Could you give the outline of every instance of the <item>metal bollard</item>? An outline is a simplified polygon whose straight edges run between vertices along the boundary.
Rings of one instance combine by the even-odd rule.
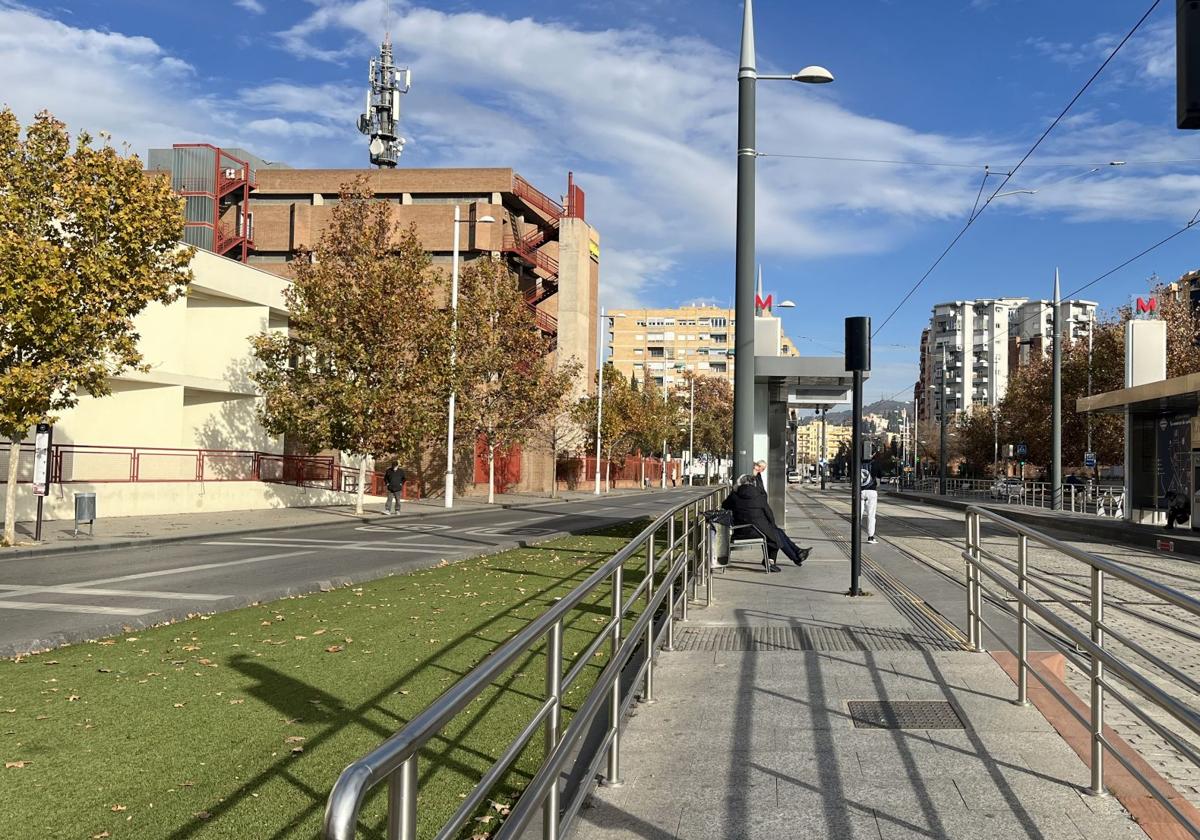
[[[973,517],[973,542],[975,546],[975,554],[976,562],[974,595],[975,599],[973,612],[975,624],[975,636],[978,650],[982,652],[986,650],[982,639],[983,631],[982,610],[983,602],[983,577],[980,567],[982,563],[981,545],[981,519],[977,513]]]
[[[1104,748],[1103,739],[1104,716],[1103,711],[1104,692],[1102,682],[1104,675],[1103,661],[1097,656],[1093,656],[1091,666],[1091,786],[1089,793],[1096,796],[1106,796],[1103,781]],[[1103,613],[1104,583],[1104,574],[1101,569],[1093,567],[1091,574],[1092,603],[1091,607],[1091,641],[1100,648],[1104,648]]]
[[[416,840],[417,768],[417,755],[412,755],[389,777],[387,831],[387,840]]]
[[[554,703],[545,721],[545,753],[548,758],[558,744],[561,710],[562,638],[562,623],[561,619],[553,625],[547,639],[546,684],[546,699],[553,699]],[[556,778],[543,804],[543,840],[558,840],[560,798],[559,782]]]
[[[620,678],[613,681],[610,693],[609,707],[610,719],[610,741],[609,745],[606,777],[601,783],[607,787],[620,787],[623,783],[620,774],[621,701]],[[621,623],[623,611],[623,567],[619,566],[614,570],[611,603],[611,612],[613,623],[611,649],[611,658],[615,662],[621,643]]]
[[[690,559],[688,552],[690,532],[689,517],[689,508],[685,507],[683,511],[683,531],[682,535],[683,545],[683,555],[684,563],[682,567],[682,596],[681,621],[686,622],[688,618],[688,604],[689,570],[688,566]],[[674,607],[673,602],[670,609],[673,615]]]

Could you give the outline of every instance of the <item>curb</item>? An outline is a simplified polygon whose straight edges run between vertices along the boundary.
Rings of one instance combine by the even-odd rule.
[[[372,517],[351,515],[340,521],[310,523],[287,526],[276,525],[196,534],[159,537],[133,538],[102,543],[84,543],[58,546],[30,547],[13,550],[0,549],[0,561],[14,559],[22,560],[51,556],[147,546],[156,546],[223,537],[273,533],[285,528],[289,530],[304,530],[357,522],[365,524],[375,524],[384,517],[378,516]],[[542,502],[495,504],[480,508],[424,512],[408,515],[404,520],[420,520],[435,516],[457,516],[492,510],[512,510],[535,509],[552,505],[571,504],[590,500],[586,499],[548,499]]]

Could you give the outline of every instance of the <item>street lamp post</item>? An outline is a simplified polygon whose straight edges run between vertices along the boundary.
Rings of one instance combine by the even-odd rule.
[[[454,209],[453,241],[452,250],[452,277],[451,300],[452,323],[450,357],[451,379],[451,387],[448,402],[447,457],[444,498],[445,508],[452,508],[454,496],[454,452],[455,430],[456,392],[454,380],[457,344],[457,310],[459,277],[460,227],[462,223],[460,207],[456,202]],[[495,219],[488,214],[477,219],[477,223],[494,223]]]
[[[735,321],[734,428],[733,437],[734,475],[750,474],[753,459],[755,354],[754,347],[755,287],[755,238],[756,80],[787,80],[808,83],[825,83],[833,81],[833,75],[823,67],[809,66],[794,74],[777,76],[759,75],[756,68],[752,0],[745,0],[738,77],[739,96],[737,162],[736,248],[735,255]]]
[[[695,375],[690,378],[689,426],[688,473],[688,487],[694,486],[694,409],[695,387]]]
[[[1062,510],[1062,361],[1061,310],[1059,271],[1056,267],[1054,283],[1053,302],[1053,324],[1052,353],[1053,375],[1052,406],[1052,447],[1051,460],[1052,510]]]
[[[946,390],[948,371],[947,367],[946,346],[943,342],[942,349],[942,376],[940,394],[939,473],[939,495],[946,495],[947,489],[947,429],[948,421],[946,407]]]
[[[611,318],[624,317],[624,313],[620,313],[610,316],[606,316],[605,309],[602,305],[600,313],[601,330],[598,339],[599,353],[597,408],[596,455],[594,495],[601,495],[601,438],[605,356],[604,349],[604,333]]]

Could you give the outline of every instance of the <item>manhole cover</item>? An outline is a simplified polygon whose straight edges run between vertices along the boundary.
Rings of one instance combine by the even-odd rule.
[[[951,703],[943,701],[860,701],[850,700],[847,705],[855,728],[902,729],[966,729]]]

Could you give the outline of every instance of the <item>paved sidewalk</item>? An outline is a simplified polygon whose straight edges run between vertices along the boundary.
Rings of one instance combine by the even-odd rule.
[[[1038,838],[1042,840],[1146,838],[1113,797],[1095,798],[1082,792],[1088,778],[1086,767],[1037,710],[1013,705],[1014,684],[989,655],[966,652],[953,630],[938,632],[940,616],[912,623],[913,599],[891,598],[879,578],[862,582],[875,596],[848,600],[849,563],[813,518],[827,515],[812,506],[793,508],[788,530],[801,545],[815,546],[802,570],[783,560],[783,572],[767,576],[745,555],[714,582],[715,605],[694,610],[676,632],[676,652],[662,652],[654,678],[657,703],[637,706],[622,742],[623,787],[598,789],[578,821],[572,840],[806,838],[892,840],[915,838]],[[942,705],[908,728],[859,728],[854,719],[880,719],[850,705],[855,701],[933,701]],[[871,546],[873,557],[891,548]]]
[[[502,509],[546,506],[597,498],[591,491],[562,491],[556,499],[547,495],[510,493],[498,495],[495,505],[486,504],[486,496],[457,496],[452,511],[446,510],[440,497],[404,502],[402,513],[385,517],[382,504],[367,504],[362,516],[356,515],[353,506],[325,506],[103,518],[96,520],[94,537],[84,531],[75,538],[73,520],[43,522],[43,543],[33,542],[33,522],[18,522],[18,546],[0,549],[0,559],[176,542],[184,540],[355,522],[400,522],[411,519]],[[611,491],[608,496],[626,496],[631,494],[665,492],[656,487],[649,490],[621,489]]]

